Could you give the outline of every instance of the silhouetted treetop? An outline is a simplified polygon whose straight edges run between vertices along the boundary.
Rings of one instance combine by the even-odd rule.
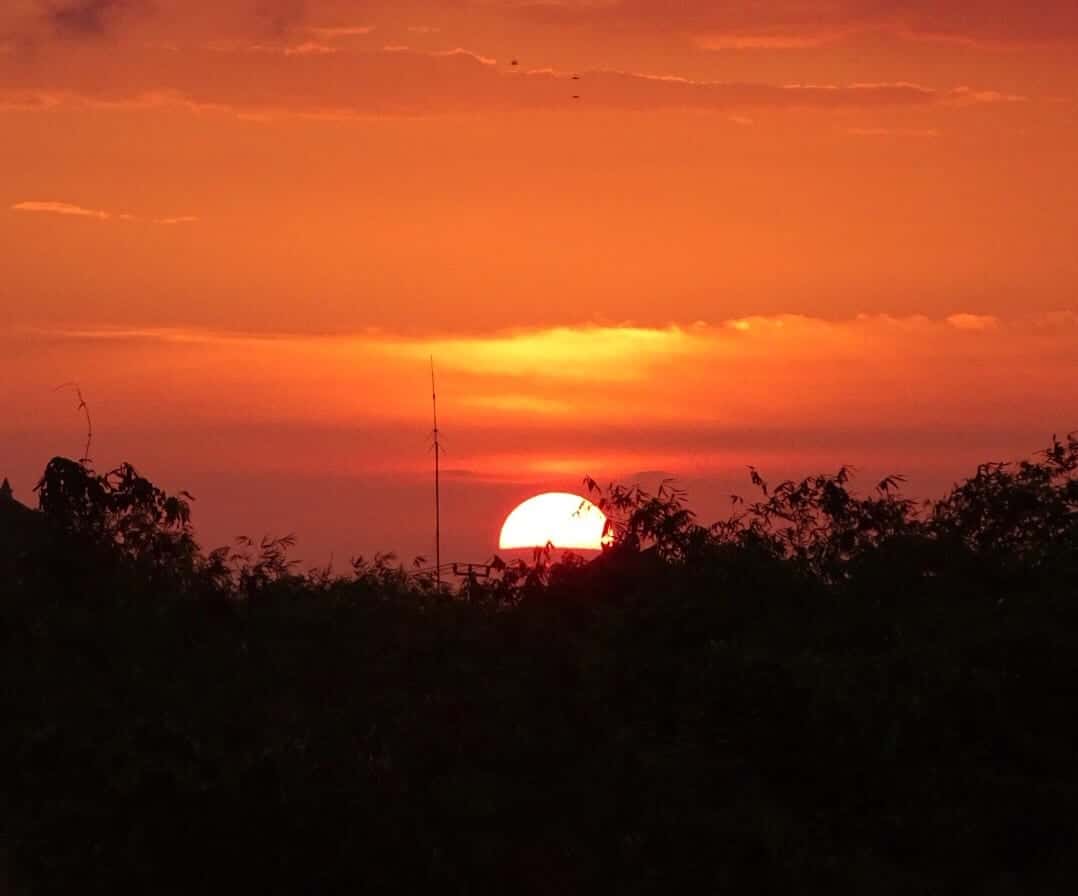
[[[167,494],[127,464],[101,475],[86,462],[54,458],[38,484],[40,511],[0,499],[0,835],[15,892],[64,893],[83,890],[188,894],[210,888],[239,892],[620,892],[1027,893],[1068,893],[1078,871],[1078,782],[1073,684],[1078,671],[1078,439],[1069,435],[1029,461],[986,464],[939,500],[917,505],[904,496],[902,476],[889,476],[859,495],[851,468],[772,485],[750,468],[754,499],[733,498],[728,518],[703,526],[672,482],[655,491],[585,481],[608,518],[611,544],[593,560],[540,548],[529,561],[494,561],[490,576],[440,588],[422,560],[407,569],[392,553],[356,558],[346,568],[303,570],[289,557],[293,536],[248,539],[204,553],[194,541],[189,494]]]

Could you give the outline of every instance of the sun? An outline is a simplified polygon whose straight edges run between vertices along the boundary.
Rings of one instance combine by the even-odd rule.
[[[518,505],[507,517],[501,530],[499,548],[505,550],[544,547],[549,543],[562,550],[600,550],[604,544],[605,514],[587,499],[571,493],[551,492],[535,496]]]

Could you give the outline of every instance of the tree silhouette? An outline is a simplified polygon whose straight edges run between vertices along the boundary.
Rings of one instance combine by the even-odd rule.
[[[672,482],[655,491],[585,482],[609,522],[610,545],[594,560],[541,548],[529,561],[493,561],[490,577],[440,590],[422,562],[408,570],[390,553],[305,572],[289,557],[294,538],[247,539],[204,553],[193,538],[190,495],[165,493],[127,464],[100,475],[88,463],[54,457],[38,485],[39,512],[0,499],[0,827],[15,892],[69,892],[86,884],[115,891],[191,892],[207,883],[237,891],[396,890],[653,893],[677,889],[899,894],[908,892],[1065,893],[1076,872],[1078,781],[1072,686],[1078,667],[1078,440],[1072,434],[1026,462],[985,464],[939,500],[917,505],[902,495],[903,477],[887,476],[866,496],[855,492],[851,468],[772,486],[750,467],[755,499],[733,498],[728,518],[703,526]]]

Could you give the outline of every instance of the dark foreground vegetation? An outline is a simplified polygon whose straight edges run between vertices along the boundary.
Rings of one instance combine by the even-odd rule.
[[[1078,440],[1070,437],[1027,463],[985,466],[941,501],[917,507],[901,496],[897,477],[858,498],[841,473],[770,488],[753,472],[757,501],[734,504],[735,517],[710,529],[698,525],[676,491],[606,490],[601,501],[615,523],[615,545],[594,562],[538,558],[451,593],[383,558],[356,562],[347,575],[297,571],[279,540],[202,554],[191,536],[187,495],[166,496],[128,466],[103,476],[74,461],[53,459],[38,486],[39,513],[0,496],[0,862],[14,892],[385,892],[417,888],[439,893],[760,892],[1033,894],[1071,892],[1078,866]]]

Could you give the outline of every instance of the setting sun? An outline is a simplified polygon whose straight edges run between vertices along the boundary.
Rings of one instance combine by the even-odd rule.
[[[504,550],[541,547],[549,543],[560,549],[571,550],[598,550],[602,547],[606,518],[602,511],[588,500],[570,493],[543,493],[523,502],[512,511],[506,519],[500,534],[499,547]]]

